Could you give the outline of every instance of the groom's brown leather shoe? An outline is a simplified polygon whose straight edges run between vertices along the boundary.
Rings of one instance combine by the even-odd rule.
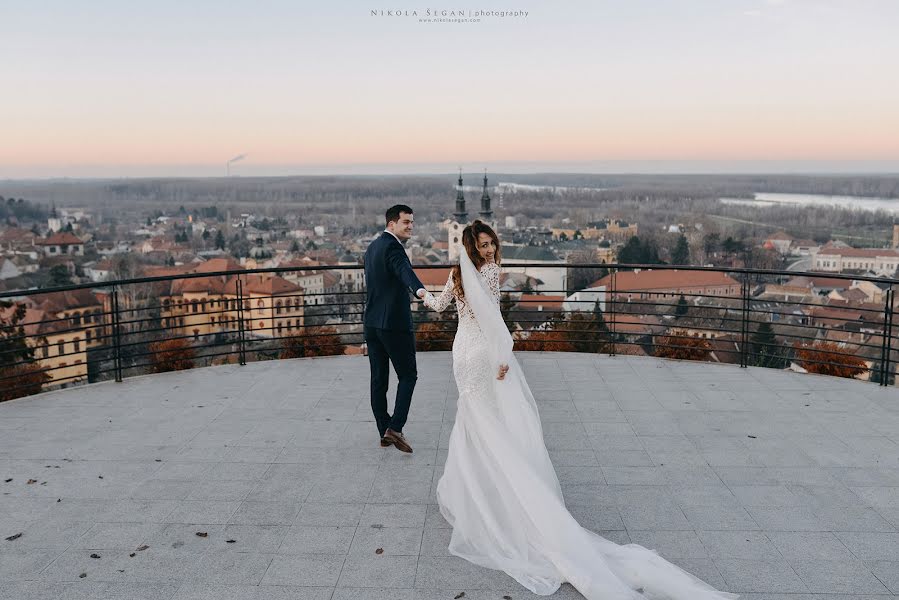
[[[388,428],[386,431],[383,439],[393,444],[400,451],[408,453],[412,453],[413,449],[408,443],[402,433],[394,431]]]
[[[392,442],[384,437],[381,437],[380,442],[380,446],[383,447],[389,447],[392,443]]]

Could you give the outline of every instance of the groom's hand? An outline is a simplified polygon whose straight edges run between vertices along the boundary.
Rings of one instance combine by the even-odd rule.
[[[509,366],[504,364],[500,365],[497,377],[498,380],[504,380],[505,376],[509,370]]]
[[[426,294],[426,290],[423,288],[421,288],[416,291],[416,295],[419,299],[423,299],[424,298]]]

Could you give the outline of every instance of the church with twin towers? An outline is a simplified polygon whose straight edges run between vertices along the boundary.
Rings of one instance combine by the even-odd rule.
[[[460,170],[456,191],[455,209],[452,220],[447,223],[448,241],[448,256],[450,262],[454,262],[458,259],[463,247],[461,239],[463,230],[471,221],[468,214],[464,195],[462,174]],[[493,229],[498,230],[491,207],[491,198],[488,192],[488,178],[485,170],[483,181],[483,188],[480,203],[480,210],[477,218],[490,225]]]

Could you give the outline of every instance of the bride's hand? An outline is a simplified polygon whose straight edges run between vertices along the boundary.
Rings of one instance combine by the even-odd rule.
[[[509,366],[505,364],[501,364],[503,365],[500,365],[497,377],[498,380],[504,380],[505,376],[509,370]]]

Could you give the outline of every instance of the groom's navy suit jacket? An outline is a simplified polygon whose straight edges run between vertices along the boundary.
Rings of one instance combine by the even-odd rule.
[[[369,245],[364,257],[364,265],[367,294],[367,299],[364,316],[364,326],[388,330],[413,331],[409,292],[424,288],[414,271],[402,245],[391,233],[385,231]]]

